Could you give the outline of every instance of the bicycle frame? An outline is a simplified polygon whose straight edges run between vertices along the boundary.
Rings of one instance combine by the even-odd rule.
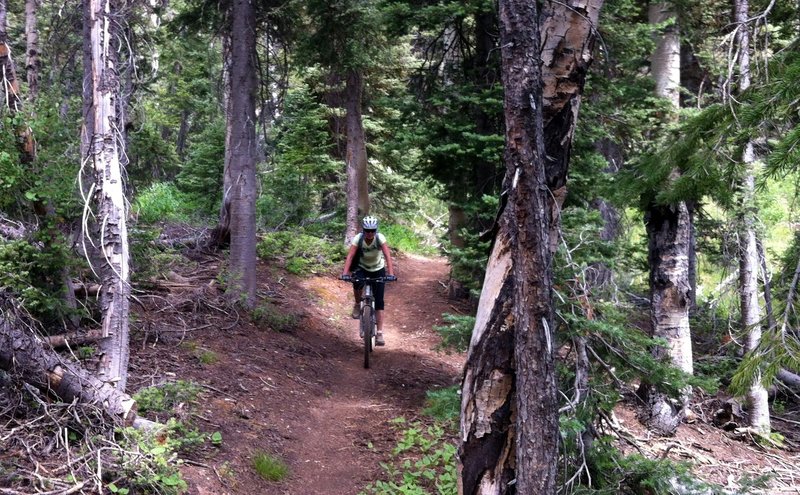
[[[349,280],[356,283],[364,283],[360,307],[359,332],[364,344],[364,368],[370,368],[370,355],[375,347],[377,334],[376,319],[375,300],[371,283],[383,283],[396,280],[394,277],[379,277],[371,278],[361,277],[357,278],[353,277],[343,277],[342,280]]]

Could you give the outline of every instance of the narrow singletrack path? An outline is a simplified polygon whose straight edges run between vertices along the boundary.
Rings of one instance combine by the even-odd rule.
[[[387,285],[385,335],[387,346],[375,348],[371,369],[363,369],[363,350],[356,321],[348,316],[352,306],[352,286],[331,275],[302,278],[291,277],[263,265],[259,267],[260,292],[269,295],[278,316],[295,315],[291,330],[276,332],[263,323],[244,321],[229,330],[204,331],[191,338],[191,345],[177,346],[165,362],[162,351],[145,346],[134,359],[156,372],[169,373],[204,385],[199,412],[193,413],[205,431],[220,431],[224,442],[214,450],[201,453],[181,470],[194,494],[218,494],[356,495],[369,483],[384,476],[379,463],[389,459],[398,437],[390,422],[394,418],[414,419],[420,412],[427,390],[459,383],[464,356],[434,351],[440,339],[432,327],[443,324],[441,314],[464,312],[445,297],[448,266],[444,260],[405,255],[395,260],[398,282]],[[252,456],[261,451],[285,460],[289,467],[289,476],[281,482],[265,482],[252,470]],[[212,364],[201,364],[196,358],[198,349],[214,353],[219,359]]]

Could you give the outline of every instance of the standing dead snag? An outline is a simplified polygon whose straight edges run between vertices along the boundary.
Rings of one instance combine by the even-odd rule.
[[[110,0],[84,0],[84,108],[85,122],[82,131],[82,173],[89,175],[91,184],[83,199],[93,205],[93,232],[84,232],[95,251],[93,266],[101,280],[102,340],[100,346],[100,358],[99,377],[104,381],[115,384],[119,390],[125,390],[129,355],[129,255],[125,199],[121,158],[124,154],[124,141],[119,135],[120,127],[116,110],[119,97],[119,78],[117,72],[117,46],[119,39],[112,30],[112,26],[117,26],[115,3]],[[84,230],[90,221],[88,204],[83,217]]]
[[[551,279],[550,265],[559,223],[559,210],[564,197],[569,154],[585,78],[591,61],[597,21],[603,0],[571,0],[567,2],[545,2],[539,17],[533,2],[501,1],[503,75],[506,94],[506,168],[503,204],[481,294],[462,387],[461,440],[459,451],[459,493],[467,495],[495,495],[511,493],[555,493],[555,469],[557,457],[558,412],[554,372]],[[544,38],[539,46],[537,21]],[[541,76],[542,94],[537,93]]]

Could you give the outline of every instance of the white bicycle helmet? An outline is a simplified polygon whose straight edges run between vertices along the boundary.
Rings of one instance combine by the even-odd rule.
[[[376,217],[372,216],[365,216],[362,221],[362,225],[363,229],[372,230],[377,230],[378,226],[378,221]]]

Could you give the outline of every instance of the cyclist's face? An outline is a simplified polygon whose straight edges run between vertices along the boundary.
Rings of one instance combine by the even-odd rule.
[[[369,230],[365,229],[364,232],[365,237],[370,239],[374,238],[376,234],[376,230]]]

